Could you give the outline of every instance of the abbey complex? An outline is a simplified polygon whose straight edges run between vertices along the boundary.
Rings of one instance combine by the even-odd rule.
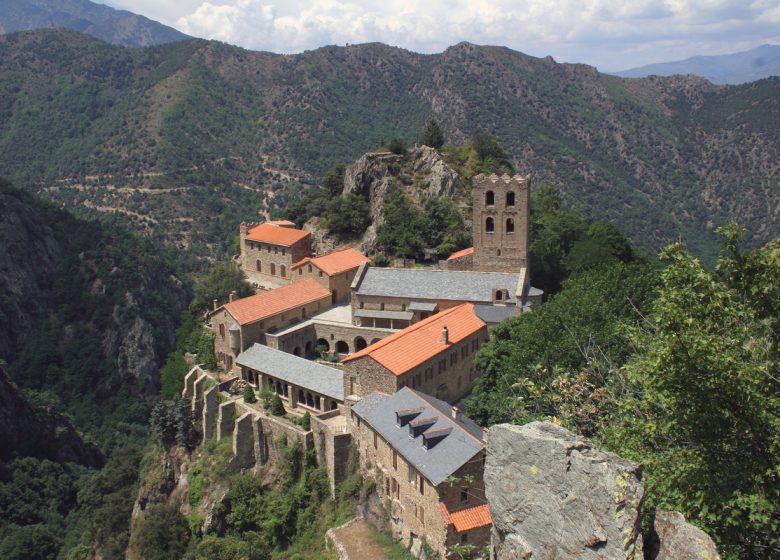
[[[350,461],[355,461],[364,477],[374,481],[381,500],[389,505],[392,533],[408,546],[424,542],[444,558],[453,546],[472,545],[479,549],[488,542],[492,521],[485,498],[483,476],[488,432],[461,413],[457,403],[469,394],[479,373],[474,366],[474,355],[488,339],[489,328],[541,301],[542,292],[531,286],[528,240],[530,191],[528,177],[480,175],[473,180],[473,247],[458,252],[434,266],[418,268],[384,268],[371,266],[368,258],[352,247],[315,256],[310,233],[287,221],[241,224],[238,263],[257,293],[244,299],[231,294],[225,306],[215,303],[208,316],[218,363],[225,373],[209,383],[212,373],[195,366],[185,380],[184,397],[190,400],[204,439],[233,437],[235,464],[243,469],[267,462],[275,433],[299,438],[303,445],[315,445],[319,459],[327,465],[332,491],[345,478]],[[236,383],[246,383],[254,389],[278,395],[288,415],[311,415],[311,432],[296,435],[279,420],[266,414],[261,405],[244,402],[226,389]]]

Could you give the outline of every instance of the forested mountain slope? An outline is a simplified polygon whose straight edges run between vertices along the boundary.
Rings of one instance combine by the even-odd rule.
[[[87,0],[0,0],[0,33],[4,33],[43,28],[63,28],[88,34],[110,43],[133,47],[146,46],[184,40],[190,38],[181,32],[140,15]]]
[[[195,247],[202,255],[224,252],[238,220],[256,217],[259,211],[285,208],[300,185],[312,184],[335,163],[347,163],[394,135],[416,140],[425,121],[432,116],[441,124],[450,143],[458,143],[480,131],[494,135],[507,148],[520,173],[533,172],[536,180],[560,185],[570,203],[597,219],[607,219],[620,226],[640,246],[651,251],[681,237],[697,254],[714,255],[713,228],[734,217],[746,225],[758,243],[780,234],[778,175],[780,79],[769,79],[741,86],[719,87],[692,77],[623,79],[598,73],[594,68],[534,58],[505,48],[459,44],[437,55],[421,55],[379,44],[327,47],[291,56],[252,52],[220,43],[196,40],[139,50],[111,46],[78,34],[61,31],[36,31],[0,37],[0,169],[20,183],[70,207],[118,213],[135,226],[182,247]]]

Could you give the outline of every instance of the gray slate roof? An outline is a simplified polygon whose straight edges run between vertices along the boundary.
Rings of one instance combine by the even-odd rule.
[[[274,377],[281,380],[335,399],[340,402],[344,402],[344,394],[343,371],[326,366],[256,343],[236,357],[237,364]]]
[[[490,273],[470,271],[453,271],[433,269],[409,269],[369,267],[357,286],[357,294],[362,295],[397,297],[428,300],[450,300],[472,302],[492,302],[493,290],[500,287],[509,291],[509,303],[514,304],[519,275],[508,273]]]
[[[515,306],[487,305],[475,305],[474,310],[476,315],[484,322],[490,324],[495,324],[499,323],[505,319],[516,315],[517,309]]]
[[[447,403],[406,387],[391,395],[372,392],[352,407],[352,411],[376,431],[401,455],[435,486],[440,484],[483,449],[482,428],[462,414],[457,422],[451,415],[452,407]],[[429,450],[424,447],[421,434],[411,439],[408,424],[400,428],[396,421],[396,412],[401,410],[422,409],[416,418],[421,419],[433,416],[437,417],[436,422],[426,429],[431,431],[451,429],[450,433]]]
[[[379,310],[359,309],[354,312],[354,317],[377,318],[395,319],[404,320],[411,320],[414,314],[410,311],[395,311]]]
[[[435,311],[437,303],[433,302],[411,302],[408,307],[408,311],[412,311],[431,312]]]

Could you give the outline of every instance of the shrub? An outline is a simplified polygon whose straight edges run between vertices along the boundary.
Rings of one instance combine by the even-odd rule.
[[[387,150],[395,154],[401,155],[405,154],[407,150],[407,146],[406,141],[400,137],[396,137],[388,142],[387,146]]]
[[[307,431],[311,429],[311,416],[309,412],[307,410],[301,419],[301,426]]]
[[[256,399],[255,393],[251,386],[247,385],[247,386],[243,394],[243,399],[245,403],[253,403],[257,402],[257,397]]]
[[[281,416],[285,415],[285,410],[281,399],[278,394],[273,394],[271,404],[271,413],[275,416]]]

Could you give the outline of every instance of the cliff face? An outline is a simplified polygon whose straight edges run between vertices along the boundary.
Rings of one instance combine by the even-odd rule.
[[[114,391],[122,387],[136,394],[151,394],[158,384],[158,370],[174,339],[174,329],[188,299],[187,290],[149,243],[141,242],[123,230],[82,221],[0,183],[0,239],[0,322],[11,327],[0,329],[0,356],[8,362],[11,376],[25,388],[56,390],[61,383],[66,391],[76,391],[81,382],[83,391]],[[69,373],[79,378],[65,380]]]
[[[13,455],[30,456],[64,462],[73,462],[92,467],[101,467],[104,458],[94,445],[86,443],[67,418],[49,408],[33,406],[23,398],[18,389],[7,376],[4,370],[0,369],[0,460],[5,460]]]

